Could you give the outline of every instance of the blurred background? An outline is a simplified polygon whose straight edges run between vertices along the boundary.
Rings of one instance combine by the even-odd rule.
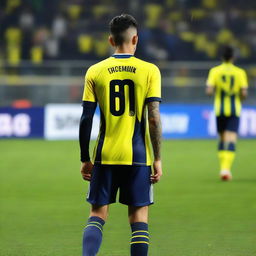
[[[12,0],[1,0],[0,17],[0,105],[1,109],[0,124],[0,137],[18,137],[9,129],[25,129],[30,130],[29,135],[22,136],[43,137],[45,133],[45,123],[48,104],[73,104],[80,103],[83,89],[84,75],[89,66],[111,55],[112,51],[108,43],[108,24],[112,17],[121,13],[131,13],[139,22],[139,45],[135,56],[152,62],[160,67],[163,81],[163,120],[165,137],[209,137],[217,135],[211,105],[213,99],[205,97],[204,88],[209,68],[220,63],[219,56],[219,50],[223,44],[231,44],[236,48],[237,64],[247,71],[250,86],[249,97],[246,102],[248,109],[244,109],[241,134],[245,136],[256,136],[255,92],[256,68],[256,2],[252,0],[245,5],[243,0],[230,1],[226,0],[160,0],[156,1],[136,0],[125,1],[115,0]],[[63,117],[54,115],[55,121],[71,126],[77,126],[78,118],[74,118],[74,113]],[[26,115],[13,121],[16,114],[20,114],[17,108],[30,108],[27,112],[22,110]],[[40,114],[42,118],[40,132],[33,132],[39,119]],[[28,112],[34,110],[38,119],[33,127],[34,114]],[[44,108],[35,110],[34,106]],[[192,124],[196,117],[197,123]]]

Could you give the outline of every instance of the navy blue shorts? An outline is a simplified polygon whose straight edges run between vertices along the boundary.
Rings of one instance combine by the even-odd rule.
[[[93,169],[87,199],[88,202],[94,205],[105,205],[110,204],[116,202],[116,196],[119,189],[119,202],[126,205],[137,206],[145,206],[149,205],[153,203],[153,186],[150,180],[151,170],[151,166],[140,166],[118,165],[95,165]]]
[[[238,132],[239,122],[239,117],[235,116],[226,117],[224,116],[221,116],[217,117],[217,129],[218,133],[220,133],[226,131]]]

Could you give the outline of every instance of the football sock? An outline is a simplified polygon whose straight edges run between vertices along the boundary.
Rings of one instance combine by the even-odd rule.
[[[105,221],[102,219],[96,216],[93,216],[89,218],[86,226],[84,230],[83,239],[83,256],[95,256],[97,253],[100,247],[102,240],[103,225],[105,224]]]
[[[218,156],[220,165],[220,169],[223,170],[223,164],[225,156],[224,146],[224,142],[220,141],[219,140],[218,149]]]
[[[148,224],[143,222],[136,222],[131,224],[131,229],[132,233],[131,244],[130,250],[131,256],[146,256],[148,255],[149,237],[148,228]]]
[[[236,148],[235,147],[235,143],[231,142],[230,141],[227,145],[227,150],[233,152],[235,152]]]
[[[225,143],[225,145],[223,145],[223,150],[219,150],[218,156],[219,156],[220,165],[220,169],[230,171],[235,157],[235,143],[231,142],[227,142],[229,143]]]
[[[218,145],[218,149],[219,151],[224,150],[224,142],[223,141],[219,141]]]
[[[227,145],[225,153],[225,160],[223,164],[224,164],[224,170],[231,170],[232,165],[235,157],[235,143],[231,142],[229,143],[227,143]]]

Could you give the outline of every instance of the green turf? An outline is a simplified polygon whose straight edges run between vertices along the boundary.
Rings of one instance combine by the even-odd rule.
[[[225,183],[218,180],[218,166],[215,148],[216,141],[165,141],[163,145],[163,159],[164,175],[161,182],[155,186],[155,205],[150,208],[150,226],[151,242],[149,256],[256,256],[256,248],[256,140],[241,140],[238,144],[238,152],[233,171],[234,181]],[[78,143],[73,141],[63,141],[55,142],[32,140],[28,141],[14,140],[2,140],[0,144],[0,238],[0,256],[76,256],[81,255],[81,239],[83,227],[87,218],[89,206],[84,202],[87,185],[80,177]],[[128,256],[130,233],[127,218],[126,207],[119,204],[111,205],[109,219],[105,227],[103,244],[99,256]]]

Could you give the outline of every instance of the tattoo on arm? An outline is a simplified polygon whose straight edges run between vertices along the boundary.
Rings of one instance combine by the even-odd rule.
[[[159,107],[159,102],[155,101],[154,102],[150,102],[146,105],[148,105],[148,113],[149,129],[151,141],[153,149],[154,155],[155,160],[160,160],[161,156],[161,140],[162,132],[160,116]]]

